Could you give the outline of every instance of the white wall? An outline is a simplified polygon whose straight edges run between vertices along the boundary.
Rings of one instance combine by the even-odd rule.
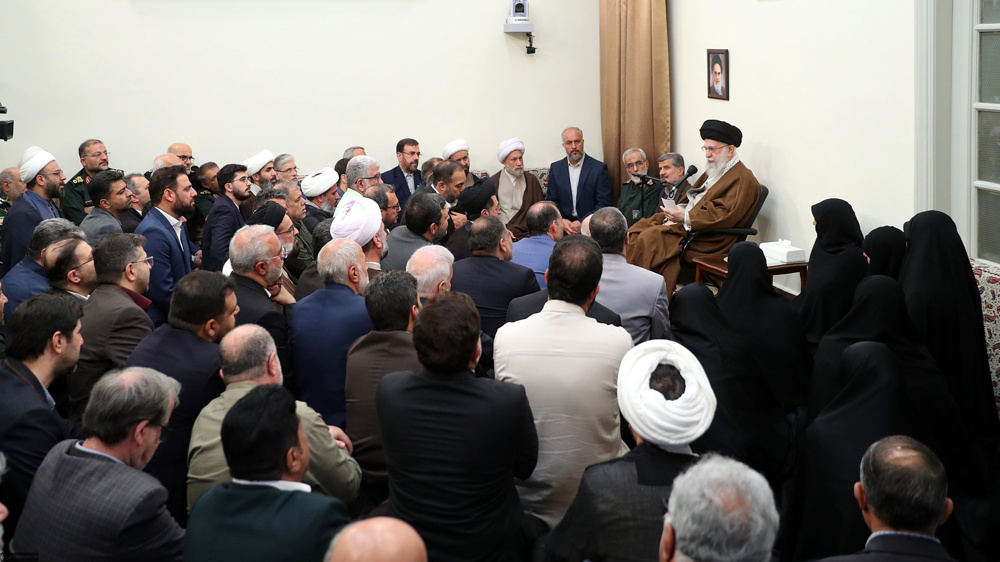
[[[189,142],[197,161],[238,162],[264,149],[295,154],[301,174],[334,164],[348,145],[361,144],[387,169],[396,165],[395,142],[407,136],[419,139],[424,157],[439,156],[444,144],[457,137],[470,141],[473,168],[497,171],[496,148],[501,140],[517,135],[527,143],[526,165],[542,167],[565,155],[560,146],[559,132],[570,123],[585,129],[588,153],[601,158],[599,67],[598,0],[549,0],[530,4],[530,15],[536,26],[536,55],[526,55],[524,35],[508,36],[502,31],[509,0],[170,0],[3,0],[1,11],[5,38],[0,67],[0,98],[15,121],[15,139],[0,145],[0,167],[15,166],[28,145],[39,145],[53,153],[68,176],[80,169],[76,146],[85,138],[101,138],[112,153],[111,166],[131,171],[143,171],[173,142]]]
[[[839,197],[852,203],[864,233],[885,223],[900,226],[914,214],[914,3],[910,0],[844,0],[837,2],[775,0],[717,0],[713,2],[675,0],[668,3],[672,79],[674,148],[702,169],[704,162],[698,130],[704,119],[719,118],[740,127],[745,139],[739,151],[742,160],[771,191],[758,223],[760,242],[782,237],[809,251],[815,238],[810,206],[828,197]],[[706,49],[730,49],[730,101],[707,99]],[[778,282],[797,289],[797,277],[786,276]]]

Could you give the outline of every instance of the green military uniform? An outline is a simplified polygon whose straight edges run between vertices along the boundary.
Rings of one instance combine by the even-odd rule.
[[[77,225],[79,225],[87,215],[85,208],[95,206],[87,187],[91,180],[85,169],[81,168],[81,170],[68,181],[66,183],[63,195],[61,200],[63,215]],[[109,171],[113,171],[125,174],[122,170],[109,168]]]
[[[629,180],[623,184],[617,206],[625,217],[629,226],[642,219],[651,217],[658,212],[658,207],[662,204],[659,197],[667,197],[662,194],[665,184],[660,181],[646,181],[637,184]]]
[[[299,246],[299,252],[295,258],[287,258],[285,261],[285,266],[295,279],[292,280],[297,281],[302,272],[312,264],[315,260],[312,235],[301,221],[292,223],[299,232],[297,237]]]

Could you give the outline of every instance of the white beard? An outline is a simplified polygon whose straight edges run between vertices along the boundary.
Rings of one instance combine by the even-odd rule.
[[[725,169],[730,160],[728,158],[724,160],[721,154],[714,163],[706,163],[705,171],[710,179],[718,178]]]
[[[506,166],[505,165],[505,169],[507,173],[516,178],[521,178],[524,172],[523,168],[512,169]]]

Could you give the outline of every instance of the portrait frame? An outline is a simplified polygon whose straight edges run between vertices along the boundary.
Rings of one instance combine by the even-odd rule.
[[[730,89],[729,86],[729,77],[730,73],[729,62],[729,54],[728,49],[707,49],[708,98],[712,99],[729,100]],[[720,94],[715,87],[714,83],[715,79],[713,67],[719,63],[721,67],[721,75],[722,93]]]

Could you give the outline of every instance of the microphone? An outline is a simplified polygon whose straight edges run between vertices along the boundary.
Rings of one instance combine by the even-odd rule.
[[[698,168],[694,165],[690,165],[687,169],[685,174],[677,184],[678,185],[682,184],[685,181],[698,172]]]
[[[650,184],[650,183],[662,185],[664,184],[664,181],[657,177],[655,177],[645,174],[633,174],[637,177],[641,179],[643,183]]]

